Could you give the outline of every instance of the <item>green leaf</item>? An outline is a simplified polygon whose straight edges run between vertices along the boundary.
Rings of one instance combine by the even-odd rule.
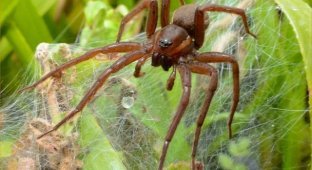
[[[18,5],[17,5],[14,13],[12,19],[17,28],[18,28],[25,39],[27,43],[28,43],[32,50],[34,50],[39,43],[44,42],[52,42],[52,38],[46,25],[44,20],[43,19],[39,14],[36,9],[33,5],[30,0],[21,0],[23,1],[19,1]]]
[[[0,62],[2,62],[5,58],[12,50],[12,48],[9,42],[6,37],[2,37],[2,39],[0,41]]]
[[[309,101],[310,107],[311,109],[312,103],[312,49],[312,42],[311,44],[312,36],[312,10],[310,6],[308,4],[301,0],[295,0],[297,1],[289,0],[275,0],[275,1],[281,8],[284,14],[286,15],[290,22],[296,34],[296,37],[299,43],[301,52],[305,66],[306,74],[308,83],[309,93]]]
[[[46,13],[47,13],[50,8],[54,6],[53,5],[58,1],[56,0],[32,0],[33,5],[34,5],[38,12],[40,16],[42,16]],[[60,1],[59,3],[61,3]]]
[[[87,5],[84,10],[85,17],[86,19],[86,23],[91,26],[94,21],[93,20],[97,17],[95,16],[99,15],[100,11],[105,10],[109,9],[108,8],[108,6],[104,3],[100,1],[89,1],[87,4]]]
[[[6,37],[12,46],[19,57],[19,60],[26,66],[31,61],[33,57],[33,53],[34,53],[32,49],[28,43],[26,39],[26,37],[24,37],[20,30],[13,22],[7,24],[7,28]]]
[[[126,169],[122,162],[121,155],[117,152],[114,149],[98,124],[96,120],[91,114],[86,114],[80,118],[80,145],[84,148],[88,149],[89,152],[85,155],[83,160],[84,162],[84,169],[89,170],[113,169],[124,170]]]
[[[312,117],[312,113],[311,109],[312,105],[312,42],[311,44],[312,36],[312,9],[308,4],[301,0],[294,1],[290,0],[274,0],[280,6],[282,11],[288,19],[296,35],[297,41],[298,41],[302,57],[303,57],[304,67],[306,74],[306,80],[308,85],[309,99],[309,105],[310,117]],[[302,159],[299,154],[304,154],[304,152],[300,152],[300,145],[296,144],[295,143],[298,138],[306,135],[304,130],[306,126],[303,121],[298,121],[294,127],[294,124],[285,137],[287,140],[283,143],[284,147],[285,156],[283,162],[284,163],[283,168],[289,168],[300,165],[300,161]],[[289,99],[282,102],[289,106],[287,107],[290,109],[300,110],[305,108],[305,103],[299,100],[304,98],[306,90],[305,88],[305,84],[301,83],[301,87],[296,87],[296,92],[292,91],[287,94]],[[294,112],[293,114],[288,114],[288,120],[297,119],[295,118],[299,115]],[[289,74],[287,81],[292,82],[294,81],[293,76]],[[297,72],[297,75],[300,73],[301,69],[297,71],[295,70],[291,72]],[[310,134],[312,131],[312,126],[310,123]],[[295,152],[299,150],[296,154]],[[296,155],[295,157],[292,155]]]
[[[186,161],[179,161],[181,162],[176,162],[169,165],[166,169],[169,170],[189,170],[190,168],[190,162]]]
[[[233,170],[247,170],[247,167],[245,165],[241,164],[236,164],[233,168]]]
[[[233,168],[235,164],[234,163],[233,159],[229,156],[225,154],[219,154],[218,159],[219,162],[223,169],[227,169],[225,170],[231,169]]]
[[[16,6],[18,1],[19,0],[1,0],[0,3],[0,9],[1,13],[0,18],[0,24],[2,27],[3,23],[12,12]]]
[[[243,157],[247,156],[250,152],[249,148],[251,143],[250,139],[246,138],[238,138],[240,139],[236,142],[231,142],[229,146],[229,152],[234,156],[239,157]]]

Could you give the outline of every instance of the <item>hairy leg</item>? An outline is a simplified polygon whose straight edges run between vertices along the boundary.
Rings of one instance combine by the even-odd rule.
[[[125,42],[125,43],[112,44],[101,48],[97,48],[92,50],[77,58],[75,58],[59,66],[47,74],[43,76],[43,77],[33,84],[24,88],[18,91],[21,92],[25,90],[30,90],[34,88],[47,79],[51,77],[60,75],[61,72],[66,69],[78,64],[82,62],[90,59],[94,57],[98,54],[112,53],[123,52],[127,52],[141,49],[143,47],[138,43]]]
[[[110,75],[120,70],[131,63],[139,59],[144,55],[146,55],[146,54],[143,49],[142,51],[137,51],[127,54],[123,57],[116,61],[113,65],[108,68],[102,73],[98,79],[88,91],[76,107],[63,119],[50,130],[51,131],[46,132],[38,137],[38,139],[39,139],[48,134],[56,130],[83,109],[86,106],[96,93],[103,85]]]
[[[207,53],[202,53],[196,56],[195,59],[196,60],[201,62],[212,63],[217,63],[224,62],[229,63],[232,65],[233,79],[233,100],[231,108],[230,113],[229,119],[227,125],[229,132],[229,138],[233,137],[232,136],[232,129],[231,127],[234,116],[239,100],[239,75],[239,67],[237,62],[234,58],[233,56],[224,53],[216,52],[205,52]]]
[[[212,4],[207,4],[198,7],[195,13],[195,32],[195,46],[197,49],[201,47],[203,45],[205,34],[205,16],[204,14],[206,11],[211,12],[222,12],[234,14],[241,16],[246,32],[255,38],[256,38],[256,35],[250,32],[248,24],[246,15],[244,10],[243,9],[225,6],[218,5]]]
[[[201,63],[198,63],[194,64],[189,64],[188,66],[193,73],[202,74],[207,75],[211,77],[204,101],[204,104],[201,109],[196,124],[196,129],[194,137],[194,140],[192,148],[192,169],[195,170],[196,166],[195,161],[195,157],[197,152],[197,148],[201,131],[202,126],[207,114],[212,99],[214,95],[218,85],[218,74],[216,69],[210,65]]]
[[[163,147],[162,152],[160,159],[158,170],[162,170],[169,145],[174,135],[178,125],[184,113],[189,102],[191,86],[191,74],[189,69],[184,65],[179,65],[178,68],[181,77],[183,88],[182,96],[181,96],[179,105],[178,106],[177,110],[171,124],[167,133]]]
[[[124,29],[125,25],[135,16],[142,11],[147,8],[149,8],[149,12],[147,20],[146,29],[146,33],[148,38],[150,38],[154,33],[157,25],[158,13],[158,5],[157,0],[142,0],[133,10],[122,19],[117,37],[117,38],[116,42],[120,42]]]

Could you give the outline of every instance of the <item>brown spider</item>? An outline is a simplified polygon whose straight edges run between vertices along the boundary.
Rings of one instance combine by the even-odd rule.
[[[224,53],[216,52],[212,52],[198,53],[197,51],[203,44],[205,35],[205,31],[208,25],[205,13],[206,11],[232,13],[241,16],[246,32],[254,37],[257,37],[250,32],[247,22],[247,18],[243,9],[236,8],[211,4],[200,5],[192,4],[184,4],[184,0],[180,0],[181,6],[175,11],[171,25],[169,22],[169,12],[170,0],[162,0],[161,9],[161,28],[156,31],[158,16],[158,7],[157,0],[142,0],[129,14],[124,17],[121,23],[116,43],[92,50],[79,57],[69,61],[61,65],[41,78],[41,79],[32,85],[24,88],[23,90],[34,88],[48,78],[57,76],[64,70],[77,64],[90,59],[101,53],[103,54],[112,53],[127,53],[103,72],[98,79],[88,91],[77,106],[66,117],[53,127],[53,129],[39,136],[38,139],[57,129],[84,108],[109,77],[123,68],[133,62],[138,61],[135,67],[134,76],[139,78],[142,74],[141,67],[150,56],[151,58],[151,65],[156,67],[161,66],[166,72],[173,66],[173,70],[167,82],[167,90],[172,90],[176,75],[176,69],[179,71],[183,87],[183,93],[178,107],[166,136],[161,155],[158,169],[162,169],[170,142],[174,136],[175,132],[189,102],[191,87],[191,73],[203,74],[211,77],[208,89],[206,93],[204,104],[200,110],[200,114],[197,120],[197,125],[192,150],[192,169],[195,169],[195,157],[202,126],[218,83],[218,74],[216,69],[207,63],[217,63],[224,62],[232,64],[233,78],[233,100],[227,125],[230,139],[232,135],[231,125],[239,99],[239,67],[237,62],[233,56]],[[146,29],[147,41],[143,43],[129,42],[120,42],[121,37],[126,23],[144,9],[149,9]]]

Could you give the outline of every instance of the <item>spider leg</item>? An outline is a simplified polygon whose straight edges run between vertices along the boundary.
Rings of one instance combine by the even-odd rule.
[[[170,20],[169,22],[170,14],[170,0],[162,0],[161,5],[161,26],[162,28],[169,24]],[[180,0],[180,4],[183,5],[185,4],[184,0]]]
[[[203,107],[201,108],[199,116],[197,120],[197,124],[195,133],[194,140],[192,148],[192,169],[195,170],[195,158],[197,150],[198,143],[201,131],[202,126],[207,114],[212,99],[214,95],[218,85],[218,75],[217,71],[213,66],[206,64],[201,63],[197,63],[195,64],[189,64],[188,66],[193,73],[204,74],[210,76],[211,76],[208,89],[206,94]]]
[[[94,49],[77,58],[75,58],[59,66],[47,74],[43,76],[43,77],[33,84],[24,88],[18,91],[21,92],[26,90],[30,90],[34,88],[47,79],[54,76],[58,75],[64,70],[77,64],[90,59],[94,57],[98,54],[102,53],[103,54],[108,53],[123,52],[127,52],[140,49],[143,47],[138,43],[126,42],[124,43],[113,44],[100,48]]]
[[[195,36],[194,35],[195,40],[195,44],[196,48],[200,48],[203,44],[205,35],[205,17],[204,13],[205,11],[218,12],[222,12],[234,14],[239,15],[242,19],[246,32],[255,38],[256,38],[256,35],[250,32],[248,24],[246,15],[244,10],[243,9],[225,6],[218,5],[212,4],[208,4],[200,6],[196,9],[195,16],[195,32],[194,30]]]
[[[113,65],[108,68],[102,73],[98,79],[88,91],[79,103],[74,110],[73,110],[63,119],[58,123],[49,131],[44,133],[37,138],[38,139],[39,139],[48,134],[56,130],[83,109],[93,97],[96,93],[102,86],[111,74],[116,72],[120,70],[131,63],[139,59],[144,55],[147,53],[143,50],[139,50],[141,51],[137,51],[130,53],[126,54],[125,56],[117,60]]]
[[[183,90],[182,95],[180,99],[180,102],[174,117],[167,133],[163,147],[158,169],[161,170],[162,170],[165,159],[167,152],[168,147],[174,135],[178,125],[184,113],[189,102],[191,86],[191,77],[190,70],[184,65],[179,65],[178,67],[179,73],[180,73],[183,86]]]
[[[142,59],[139,59],[135,67],[135,70],[133,74],[135,78],[136,77],[137,78],[142,76],[146,73],[142,72],[141,73],[141,68],[143,64],[145,64],[146,61],[148,57],[148,55],[145,55],[147,56],[140,58]]]
[[[229,133],[229,138],[233,137],[232,136],[232,131],[231,127],[235,112],[236,109],[239,101],[239,76],[239,66],[237,62],[234,58],[233,56],[224,53],[216,52],[205,52],[207,53],[202,53],[196,56],[195,55],[195,60],[202,62],[210,63],[214,63],[225,62],[229,63],[232,65],[233,79],[233,100],[230,112],[229,119],[227,125]]]
[[[143,10],[147,8],[149,8],[149,12],[147,20],[146,29],[146,33],[148,38],[150,38],[154,33],[157,25],[158,13],[158,5],[157,0],[144,0],[140,2],[139,3],[130,13],[128,13],[122,20],[119,29],[116,42],[120,42],[126,23],[128,23],[132,18]]]
[[[170,75],[167,81],[167,84],[166,89],[169,91],[171,91],[174,85],[174,83],[176,76],[176,66],[173,66],[173,70]]]

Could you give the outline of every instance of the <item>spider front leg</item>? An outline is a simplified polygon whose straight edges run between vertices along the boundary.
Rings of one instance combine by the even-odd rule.
[[[139,50],[141,51],[137,51],[127,54],[118,60],[111,66],[105,70],[104,71],[93,85],[87,92],[83,98],[79,103],[74,110],[73,110],[63,119],[50,130],[51,131],[46,132],[38,137],[37,139],[39,139],[48,134],[56,130],[83,109],[86,106],[96,93],[103,85],[110,75],[120,70],[131,63],[139,59],[147,53],[143,50]]]
[[[207,4],[205,5],[200,6],[196,9],[195,16],[195,29],[194,33],[195,33],[194,37],[195,41],[195,46],[198,50],[203,44],[205,35],[205,17],[204,13],[207,11],[216,12],[222,12],[234,14],[241,16],[244,26],[246,32],[255,38],[256,38],[256,35],[250,32],[248,24],[246,15],[244,10],[243,9],[225,6],[216,5],[212,4]]]
[[[202,53],[196,56],[195,55],[195,60],[202,62],[209,63],[215,63],[226,62],[231,64],[232,65],[233,79],[233,101],[231,107],[229,119],[227,125],[229,133],[229,138],[232,138],[232,129],[231,127],[234,116],[239,100],[239,91],[240,87],[239,82],[239,66],[237,62],[234,58],[235,57],[224,53],[216,52],[205,52],[207,53]]]
[[[204,102],[204,104],[201,109],[196,124],[196,128],[192,149],[192,169],[195,170],[196,166],[195,161],[195,157],[197,152],[197,148],[201,131],[202,126],[207,114],[212,99],[214,95],[218,85],[218,74],[216,69],[210,65],[206,64],[198,63],[192,63],[194,64],[189,64],[188,66],[193,73],[202,74],[207,75],[211,77],[209,84],[209,86],[207,90]]]
[[[34,88],[43,82],[47,79],[51,77],[58,76],[62,71],[67,69],[84,61],[86,61],[92,58],[101,53],[102,54],[112,53],[123,52],[127,52],[141,49],[142,47],[139,43],[127,42],[122,42],[124,43],[113,44],[100,48],[94,49],[77,58],[75,58],[59,66],[52,71],[45,75],[35,83],[20,90],[18,91],[21,92],[26,90],[30,90]]]
[[[149,8],[149,12],[147,20],[146,29],[146,33],[148,38],[150,38],[154,33],[157,25],[158,13],[158,5],[157,0],[142,0],[135,8],[122,19],[117,37],[117,38],[116,42],[120,42],[124,29],[125,26],[132,18],[143,10],[147,8]]]
[[[178,69],[181,77],[183,88],[182,96],[181,96],[179,105],[178,106],[177,110],[171,124],[167,133],[163,147],[162,152],[160,159],[158,170],[162,170],[169,145],[174,135],[178,125],[184,113],[189,102],[191,86],[191,74],[189,69],[184,65],[178,65]]]

